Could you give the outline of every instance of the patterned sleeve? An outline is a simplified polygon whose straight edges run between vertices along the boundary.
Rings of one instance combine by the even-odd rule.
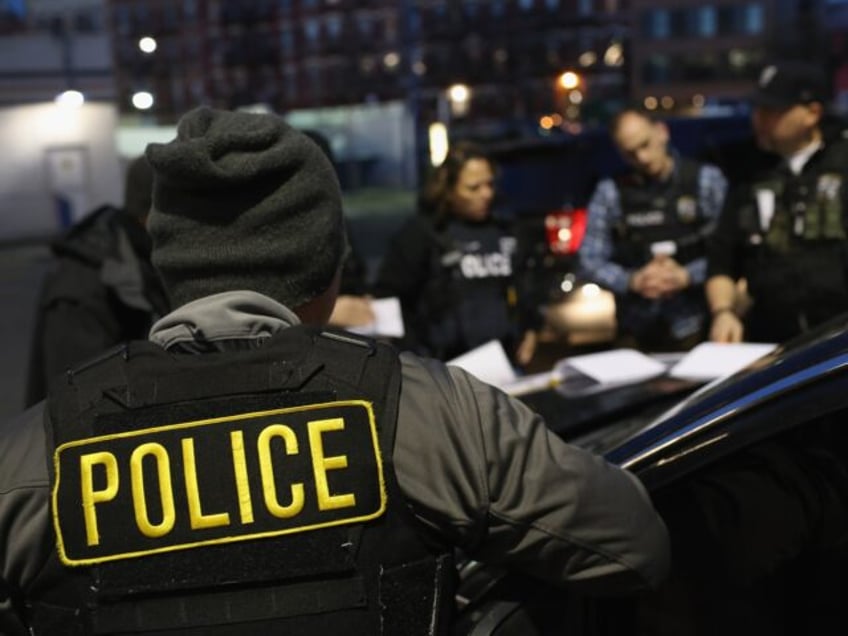
[[[621,212],[617,188],[612,180],[606,179],[599,183],[588,205],[587,229],[579,253],[579,268],[582,276],[619,294],[625,293],[629,285],[630,272],[611,260],[613,252],[613,230],[621,216]]]
[[[703,165],[699,172],[698,194],[701,207],[707,220],[703,230],[706,236],[711,235],[715,229],[724,201],[727,190],[727,181],[720,169],[712,165]],[[691,285],[699,285],[705,282],[707,275],[707,257],[702,257],[685,264],[690,276]]]

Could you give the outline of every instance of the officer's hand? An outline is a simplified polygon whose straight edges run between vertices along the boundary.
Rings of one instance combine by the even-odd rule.
[[[340,327],[350,327],[366,325],[375,321],[376,317],[371,306],[371,302],[370,297],[345,295],[340,295],[337,300],[328,324]]]
[[[538,339],[536,331],[528,330],[524,334],[515,354],[515,359],[518,364],[525,367],[532,359],[536,349]]]
[[[663,296],[671,296],[685,289],[689,286],[691,281],[689,271],[674,259],[668,256],[660,256],[655,258],[652,262],[658,269],[659,273],[659,286],[661,287]]]
[[[656,299],[662,297],[665,288],[664,287],[663,279],[665,275],[662,268],[654,261],[652,261],[640,269],[635,271],[631,277],[629,285],[632,291],[648,299]]]
[[[743,324],[734,312],[728,310],[717,313],[713,319],[710,331],[710,340],[714,342],[727,343],[737,343],[742,341],[743,333]]]

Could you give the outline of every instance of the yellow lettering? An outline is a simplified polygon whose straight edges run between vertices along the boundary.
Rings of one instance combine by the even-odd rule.
[[[273,466],[271,456],[271,440],[275,437],[282,438],[285,448],[286,454],[293,455],[298,453],[298,445],[296,435],[288,426],[278,424],[266,427],[260,434],[257,442],[264,498],[268,511],[277,518],[290,518],[301,512],[304,504],[304,486],[300,483],[294,483],[291,487],[291,503],[286,506],[281,505],[277,497]]]
[[[233,460],[233,465],[236,483],[240,514],[242,524],[246,524],[253,523],[254,518],[246,464],[243,431],[232,431],[230,435]]]
[[[100,540],[95,504],[113,500],[118,491],[119,479],[117,460],[113,454],[106,452],[99,452],[80,456],[81,485],[82,493],[82,502],[86,531],[87,544],[90,546],[99,544]],[[101,490],[95,490],[93,483],[93,468],[95,464],[103,465],[106,472],[106,487]]]
[[[346,454],[327,458],[324,454],[322,435],[327,432],[344,430],[344,418],[333,418],[329,419],[310,421],[308,425],[308,432],[312,457],[312,462],[318,498],[319,509],[323,511],[333,509],[356,506],[355,494],[350,493],[335,495],[330,494],[327,476],[327,471],[347,468],[348,463]]]
[[[197,475],[194,442],[193,438],[183,438],[181,442],[184,464],[184,474],[191,529],[209,528],[229,525],[230,521],[229,514],[225,512],[204,515],[201,503]]]
[[[159,444],[151,443],[145,443],[136,448],[132,453],[130,461],[133,502],[137,526],[144,535],[151,538],[158,538],[170,532],[173,528],[176,518],[172,487],[169,457],[164,447]],[[144,458],[149,455],[153,457],[156,463],[158,479],[159,492],[163,516],[161,523],[153,524],[149,518],[145,496],[144,479],[142,464]]]

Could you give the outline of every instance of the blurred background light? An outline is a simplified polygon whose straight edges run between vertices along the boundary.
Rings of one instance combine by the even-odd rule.
[[[430,161],[432,166],[439,166],[445,159],[448,152],[448,135],[447,128],[443,122],[435,122],[430,125],[428,131],[430,154]]]
[[[141,51],[145,53],[150,54],[156,51],[157,47],[157,42],[153,37],[146,36],[139,39],[138,43],[138,47]]]
[[[559,80],[560,85],[565,89],[570,90],[576,88],[580,82],[580,78],[578,74],[572,71],[566,71],[560,75]]]
[[[144,91],[139,91],[132,95],[132,103],[135,108],[139,110],[148,110],[154,105],[154,97],[150,92]]]
[[[84,96],[80,91],[74,90],[67,90],[56,96],[55,100],[58,105],[62,107],[75,108],[82,106],[85,100]]]

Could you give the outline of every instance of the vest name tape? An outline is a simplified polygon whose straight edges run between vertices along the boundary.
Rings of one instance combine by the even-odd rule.
[[[647,211],[630,213],[625,215],[625,222],[628,226],[635,227],[649,227],[661,225],[665,223],[665,213],[661,210],[651,210]]]
[[[52,496],[52,512],[60,558],[67,566],[87,565],[171,551],[306,531],[329,526],[362,522],[382,516],[386,507],[386,493],[374,415],[370,402],[351,400],[278,409],[175,424],[72,441],[59,446],[54,453],[55,481]]]

